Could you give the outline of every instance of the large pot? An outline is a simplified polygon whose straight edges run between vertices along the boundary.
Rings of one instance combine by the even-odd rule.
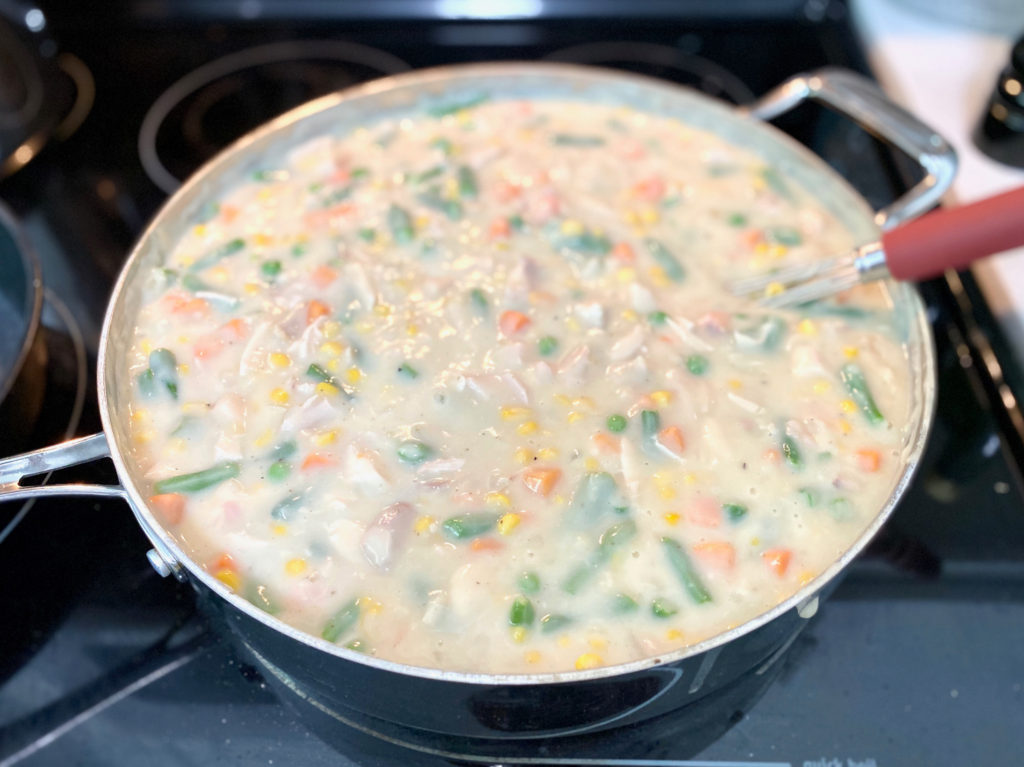
[[[887,501],[853,545],[819,576],[781,604],[734,629],[675,652],[614,667],[529,675],[493,675],[420,668],[368,657],[295,630],[231,592],[189,557],[144,503],[144,480],[132,462],[126,406],[132,384],[125,361],[141,299],[140,281],[189,225],[190,216],[216,193],[252,171],[264,153],[325,131],[337,132],[426,105],[486,94],[495,98],[542,96],[616,103],[679,118],[751,149],[818,197],[860,241],[876,239],[879,227],[892,226],[932,207],[951,181],[956,161],[946,141],[885,100],[870,83],[848,72],[827,70],[791,79],[749,109],[736,110],[684,88],[628,74],[554,64],[499,64],[442,68],[392,77],[311,102],[249,134],[206,166],[169,200],[139,240],[116,285],[104,323],[98,365],[98,392],[104,432],[0,462],[0,498],[70,493],[124,497],[153,546],[148,557],[159,572],[192,583],[211,616],[222,624],[276,685],[290,690],[327,717],[384,732],[397,725],[415,741],[460,743],[459,751],[498,754],[520,753],[534,739],[596,732],[640,721],[683,707],[748,673],[762,673],[779,658],[817,607],[817,600],[885,522],[910,480],[923,447],[934,408],[935,357],[922,302],[911,286],[889,285],[910,353],[914,407],[900,474]],[[763,122],[807,100],[826,103],[907,152],[925,168],[925,179],[890,207],[875,213],[847,183],[805,148]],[[122,485],[21,487],[22,477],[110,455]]]

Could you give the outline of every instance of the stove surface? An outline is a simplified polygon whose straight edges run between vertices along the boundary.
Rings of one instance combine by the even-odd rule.
[[[90,67],[97,87],[91,113],[73,136],[49,147],[25,169],[0,183],[0,197],[17,211],[39,253],[53,300],[44,316],[51,360],[43,413],[30,441],[36,447],[99,428],[92,377],[106,296],[136,234],[181,179],[248,128],[308,98],[383,73],[460,61],[548,58],[624,68],[685,83],[734,102],[746,102],[797,71],[828,64],[865,68],[842,2],[739,2],[726,11],[712,2],[673,7],[638,1],[628,11],[560,2],[498,4],[513,16],[502,21],[429,15],[425,6],[471,15],[461,3],[334,4],[330,17],[315,18],[317,4],[263,4],[263,18],[241,18],[234,4],[118,1],[94,9],[48,9],[51,35]],[[1017,635],[1024,622],[1024,493],[1020,436],[1000,407],[983,341],[990,314],[968,275],[953,276],[921,286],[935,330],[940,372],[937,420],[920,472],[891,520],[783,658],[762,674],[741,681],[699,710],[668,715],[651,724],[580,742],[574,753],[538,753],[533,764],[889,766],[912,764],[1014,764],[1024,750],[1024,646]],[[343,723],[311,720],[299,699],[278,698],[250,660],[240,657],[205,621],[190,587],[157,576],[145,560],[148,544],[123,502],[58,498],[38,503],[13,526],[17,504],[0,507],[0,765],[349,765],[446,765],[457,757],[410,750]],[[887,203],[906,183],[900,167],[862,131],[824,112],[802,109],[779,124],[823,155],[875,205]],[[70,478],[112,482],[112,468],[101,464],[68,471]],[[549,10],[524,17],[519,6]]]

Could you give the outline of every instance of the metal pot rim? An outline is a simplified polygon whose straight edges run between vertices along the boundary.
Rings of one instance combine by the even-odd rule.
[[[167,200],[135,244],[111,294],[99,343],[97,386],[101,419],[124,494],[146,535],[162,554],[171,556],[214,593],[268,627],[310,647],[345,660],[402,675],[462,684],[519,686],[577,682],[621,676],[686,659],[731,642],[809,601],[857,556],[886,521],[911,480],[923,450],[934,413],[936,368],[934,344],[922,301],[914,288],[904,284],[896,287],[900,300],[910,303],[911,329],[918,341],[917,358],[911,361],[912,369],[920,370],[920,400],[916,402],[916,428],[903,454],[904,468],[887,502],[849,548],[824,571],[785,600],[739,626],[673,652],[618,665],[587,670],[521,674],[490,674],[419,667],[367,656],[303,632],[271,616],[232,591],[194,562],[150,511],[132,478],[126,455],[118,443],[117,413],[113,411],[108,384],[113,374],[107,366],[122,364],[123,354],[111,350],[117,311],[131,287],[140,260],[151,247],[160,247],[163,226],[218,176],[249,151],[316,115],[353,101],[408,89],[425,92],[434,86],[488,77],[505,78],[527,75],[567,79],[586,85],[603,84],[634,87],[656,97],[670,100],[691,99],[728,122],[745,121],[752,134],[762,132],[835,188],[844,188],[870,222],[872,215],[866,201],[816,155],[785,134],[689,88],[632,73],[561,63],[515,63],[452,65],[394,75],[322,97],[290,111],[247,134],[212,159]]]
[[[0,226],[8,230],[21,256],[22,265],[25,271],[25,287],[28,306],[27,321],[12,366],[0,380],[0,403],[7,396],[18,377],[28,357],[38,330],[42,311],[43,297],[41,270],[38,258],[19,222],[5,204],[0,203]]]

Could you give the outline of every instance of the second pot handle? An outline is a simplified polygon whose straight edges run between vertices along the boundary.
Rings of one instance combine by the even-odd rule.
[[[901,107],[890,101],[872,81],[851,71],[837,68],[824,68],[795,76],[775,88],[743,111],[757,119],[771,120],[807,101],[820,103],[849,118],[875,136],[905,152],[925,170],[925,177],[896,201],[876,213],[876,223],[883,229],[892,228],[927,211],[936,205],[952,183],[957,167],[957,159],[954,150],[944,138]]]
[[[119,485],[85,484],[66,484],[31,486],[24,486],[19,483],[25,478],[110,456],[110,450],[103,432],[71,440],[38,450],[21,454],[0,460],[0,502],[28,498],[75,495],[86,496],[125,497],[125,489]]]

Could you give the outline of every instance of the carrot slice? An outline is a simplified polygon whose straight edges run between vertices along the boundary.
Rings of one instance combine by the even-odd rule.
[[[219,211],[221,219],[226,223],[230,223],[236,219],[240,211],[238,207],[231,205],[221,205]]]
[[[502,216],[493,220],[489,225],[488,234],[491,239],[503,239],[509,236],[511,229],[510,225],[507,219]]]
[[[871,449],[858,449],[855,454],[857,459],[858,467],[863,471],[867,473],[877,472],[881,464],[881,456],[878,450]]]
[[[671,452],[677,455],[681,455],[684,451],[685,447],[685,441],[681,429],[677,426],[673,425],[664,428],[659,431],[657,437],[659,444]]]
[[[592,435],[591,440],[598,452],[610,454],[614,454],[620,452],[620,440],[603,432],[597,432]]]
[[[547,496],[557,483],[561,476],[562,472],[558,469],[538,467],[533,467],[522,472],[522,480],[525,486],[532,492],[539,495]]]
[[[513,310],[507,310],[500,315],[499,322],[499,328],[502,334],[507,337],[511,337],[521,331],[530,324],[530,319],[523,313]]]
[[[216,336],[216,334],[209,334],[199,338],[193,347],[193,354],[196,359],[203,360],[217,355],[223,349],[224,341]]]
[[[227,553],[221,553],[217,559],[212,563],[209,569],[215,571],[226,570],[237,571],[237,564],[233,558]]]
[[[742,233],[740,236],[741,243],[748,248],[752,249],[759,243],[763,241],[763,235],[760,229],[749,229]]]
[[[735,565],[735,549],[732,544],[722,541],[709,541],[693,545],[694,555],[707,566],[720,571],[727,571],[733,569]]]
[[[330,308],[322,302],[315,300],[310,300],[307,310],[307,324],[309,324],[319,317],[328,315],[330,312]]]
[[[635,260],[635,251],[628,243],[620,242],[615,245],[612,250],[612,255],[618,260],[624,263],[633,263]]]
[[[787,549],[773,549],[762,552],[762,557],[769,567],[776,575],[780,577],[784,576],[790,563],[792,555],[791,551]]]
[[[665,193],[665,183],[663,179],[657,176],[652,176],[637,182],[631,189],[633,196],[646,201],[654,202],[660,199]]]
[[[301,465],[302,471],[307,471],[315,469],[324,468],[334,465],[336,461],[332,456],[317,452],[312,452],[306,456]]]
[[[223,325],[219,330],[219,334],[225,341],[239,341],[244,339],[248,334],[249,329],[248,324],[243,318],[234,318]]]
[[[694,525],[701,527],[715,528],[719,526],[721,522],[721,511],[720,504],[710,498],[700,497],[687,507],[685,514],[687,521]]]
[[[177,493],[164,493],[151,496],[149,499],[150,504],[158,513],[164,523],[170,525],[177,525],[183,519],[186,502],[185,496]]]
[[[504,548],[504,544],[493,538],[486,537],[482,538],[475,538],[471,544],[471,549],[478,552],[489,551],[497,551]]]
[[[325,288],[333,282],[339,276],[337,271],[325,265],[318,265],[312,272],[310,276],[312,282],[319,288]]]

